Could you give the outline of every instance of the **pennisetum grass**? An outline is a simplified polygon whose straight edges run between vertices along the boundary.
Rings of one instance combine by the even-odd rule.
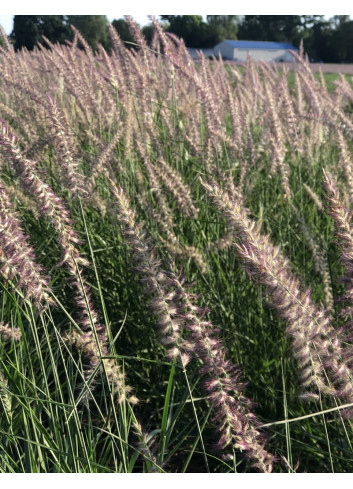
[[[215,331],[211,323],[203,318],[206,311],[195,304],[195,299],[172,272],[163,272],[159,263],[146,242],[146,238],[140,226],[136,223],[135,215],[122,189],[117,187],[111,182],[113,196],[117,202],[118,218],[122,224],[124,236],[132,250],[137,269],[143,281],[145,294],[152,296],[150,306],[158,321],[162,344],[168,345],[170,358],[179,358],[184,369],[193,356],[202,360],[201,374],[205,377],[204,386],[207,397],[215,413],[213,420],[220,435],[217,447],[221,451],[228,447],[244,451],[247,457],[252,460],[253,466],[262,472],[271,472],[274,459],[266,450],[258,428],[259,423],[251,410],[251,401],[243,395],[244,384],[240,380],[240,371],[226,359],[225,349],[220,340],[214,337]],[[190,339],[182,339],[182,330],[190,331]]]
[[[336,397],[344,399],[346,394],[349,398],[352,387],[352,380],[349,366],[345,358],[342,342],[330,323],[330,319],[326,310],[317,306],[312,302],[310,289],[302,292],[298,278],[290,272],[289,261],[283,256],[279,247],[273,245],[268,236],[262,235],[255,223],[249,218],[247,210],[241,204],[241,196],[235,199],[230,200],[228,195],[215,183],[213,185],[202,182],[217,207],[235,231],[235,235],[239,237],[241,243],[235,243],[235,247],[246,268],[248,274],[257,278],[258,282],[263,285],[270,301],[287,323],[286,333],[293,338],[292,349],[300,370],[301,384],[306,388],[313,386],[316,392],[309,391],[303,394],[303,398],[313,399],[320,393],[329,394]],[[336,381],[345,385],[335,389]]]
[[[134,43],[125,43],[110,24],[111,51],[99,45],[94,50],[74,26],[72,42],[58,45],[45,38],[32,50],[16,50],[0,28],[0,446],[0,472],[238,472],[245,471],[350,472],[352,462],[352,240],[351,220],[352,188],[352,84],[349,76],[314,73],[302,47],[292,66],[257,63],[249,57],[241,67],[220,59],[192,58],[183,40],[168,32],[151,16],[151,45],[131,16],[125,18]],[[310,404],[298,400],[297,369],[303,396]],[[125,383],[128,377],[140,402]],[[122,232],[116,232],[116,220]]]

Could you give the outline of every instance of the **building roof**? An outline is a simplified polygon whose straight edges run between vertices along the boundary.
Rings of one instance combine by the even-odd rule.
[[[230,45],[234,48],[255,49],[285,49],[297,51],[299,50],[289,43],[276,42],[258,41],[234,40],[226,40],[222,41]]]

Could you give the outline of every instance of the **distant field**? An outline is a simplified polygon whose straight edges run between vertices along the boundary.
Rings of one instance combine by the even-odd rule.
[[[323,73],[338,73],[353,75],[353,64],[340,64],[320,63],[311,63],[310,66],[312,71],[317,72],[321,69]]]
[[[321,69],[323,73],[331,73],[338,74],[340,73],[348,75],[353,75],[353,64],[344,64],[322,63],[310,63],[310,69],[314,72],[319,72]],[[275,66],[279,67],[282,66],[287,66],[291,70],[298,68],[298,63],[294,64],[292,63],[275,63]],[[244,66],[244,63],[240,63],[228,61],[224,63],[228,64],[240,66]]]
[[[340,74],[344,75],[347,81],[352,85],[353,79],[349,76],[353,74],[353,64],[336,64],[314,63],[310,63],[310,71],[314,73],[317,80],[320,78],[320,69],[324,76],[329,91],[334,90],[336,80],[340,79]],[[270,66],[282,73],[284,66],[288,71],[288,81],[290,88],[294,88],[294,73],[299,69],[301,69],[299,63],[268,63],[269,68]],[[240,72],[244,73],[245,64],[236,62],[226,61],[223,63],[227,66],[237,66]]]

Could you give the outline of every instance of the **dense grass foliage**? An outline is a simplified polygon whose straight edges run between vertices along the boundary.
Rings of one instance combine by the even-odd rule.
[[[352,431],[353,384],[352,377],[353,231],[350,223],[353,201],[353,133],[351,80],[339,76],[327,86],[324,76],[314,76],[303,55],[289,68],[249,61],[240,69],[221,60],[190,60],[182,40],[166,35],[155,21],[152,47],[148,47],[136,23],[127,18],[137,46],[127,50],[112,27],[110,32],[114,49],[110,57],[101,46],[94,53],[76,29],[73,43],[67,46],[45,44],[32,52],[14,52],[4,35],[5,47],[0,50],[0,306],[0,471],[11,472],[350,472],[353,466]]]

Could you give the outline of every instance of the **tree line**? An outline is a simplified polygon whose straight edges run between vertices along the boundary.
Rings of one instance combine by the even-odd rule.
[[[346,63],[353,62],[353,22],[348,15],[334,16],[328,19],[321,15],[249,15],[245,16],[227,15],[208,15],[206,19],[198,15],[161,15],[160,18],[165,30],[183,38],[188,47],[201,48],[212,48],[222,40],[229,39],[288,42],[298,47],[302,39],[304,43],[304,49],[311,60],[336,63]],[[108,31],[108,21],[106,16],[98,15],[49,15],[45,16],[27,15],[15,15],[13,29],[10,37],[16,50],[23,48],[33,49],[36,44],[43,43],[43,35],[54,43],[64,43],[73,39],[73,33],[69,25],[74,25],[82,34],[94,50],[100,44],[109,52],[111,47]],[[113,20],[113,25],[124,42],[129,46],[133,46],[134,40],[126,20],[122,18]],[[151,25],[142,26],[142,31],[148,42],[152,41],[153,29]]]

